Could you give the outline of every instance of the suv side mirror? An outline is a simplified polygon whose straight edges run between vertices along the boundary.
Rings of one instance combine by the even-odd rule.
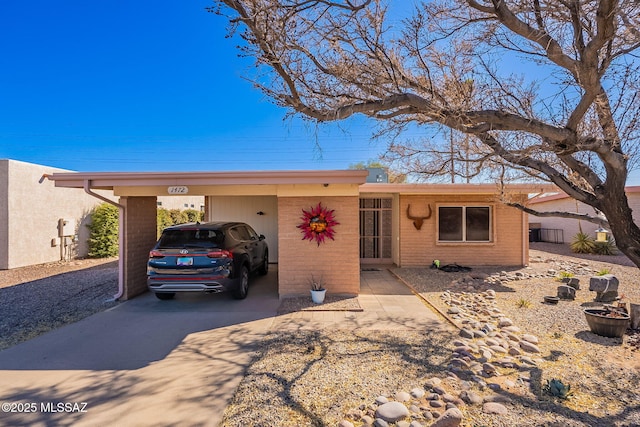
[[[259,236],[259,240],[261,241],[266,239],[266,237],[264,235],[260,234]]]

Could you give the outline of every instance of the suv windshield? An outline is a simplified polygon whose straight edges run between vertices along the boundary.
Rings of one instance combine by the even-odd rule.
[[[157,246],[159,249],[168,248],[196,247],[207,248],[217,248],[221,247],[224,239],[223,233],[217,230],[203,229],[182,229],[178,230],[165,230],[162,234]]]

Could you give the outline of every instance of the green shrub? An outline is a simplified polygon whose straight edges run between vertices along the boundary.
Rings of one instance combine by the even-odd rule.
[[[187,214],[179,209],[172,209],[168,211],[172,221],[172,225],[183,224],[189,222]]]
[[[198,210],[192,209],[188,209],[182,212],[187,216],[187,222],[191,223],[192,222],[202,222],[204,219],[204,212]]]
[[[164,208],[157,208],[157,235],[159,238],[163,229],[172,225],[173,225],[172,219],[170,215],[168,210]]]
[[[595,244],[594,253],[601,255],[614,255],[618,252],[614,242],[611,238],[608,238],[607,241],[602,242],[596,241]]]
[[[157,209],[157,236],[159,237],[164,229],[173,225],[175,225],[193,222],[202,222],[204,219],[204,213],[200,211],[192,209],[189,209],[182,211],[178,209],[173,209],[169,210],[161,207]]]
[[[600,270],[596,273],[596,276],[603,276],[611,273],[611,269],[607,268],[604,268]]]
[[[102,258],[116,256],[118,255],[118,225],[119,209],[115,206],[105,202],[95,208],[91,214],[91,223],[87,225],[90,231],[88,256],[92,258]]]
[[[571,250],[575,253],[593,253],[596,247],[594,239],[587,234],[582,232],[580,232],[574,236],[573,240],[570,245]]]

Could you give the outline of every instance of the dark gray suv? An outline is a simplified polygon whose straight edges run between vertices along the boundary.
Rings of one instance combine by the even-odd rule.
[[[202,292],[215,293],[230,290],[235,298],[243,299],[247,296],[250,274],[254,272],[264,275],[268,273],[268,246],[263,235],[258,235],[248,224],[237,222],[212,222],[183,224],[166,228],[150,253],[147,272],[147,286],[160,300],[173,299],[176,292]]]

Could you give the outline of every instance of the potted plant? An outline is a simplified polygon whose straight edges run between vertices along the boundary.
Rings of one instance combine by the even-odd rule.
[[[588,325],[593,333],[607,337],[613,337],[622,338],[629,325],[630,317],[627,313],[622,310],[612,306],[605,305],[605,307],[598,309],[585,309],[584,311]]]
[[[316,279],[312,273],[310,281],[311,291],[311,296],[313,303],[320,304],[324,301],[326,292],[322,278]]]

